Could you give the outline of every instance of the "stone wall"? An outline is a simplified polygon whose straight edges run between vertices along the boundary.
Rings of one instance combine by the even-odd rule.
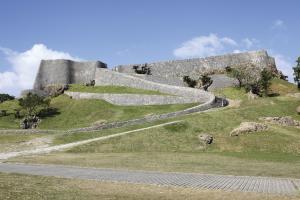
[[[191,88],[175,86],[158,83],[149,81],[133,76],[126,74],[120,73],[105,69],[97,69],[96,71],[95,82],[96,80],[96,85],[111,85],[124,86],[141,89],[158,91],[162,93],[171,94],[176,96],[197,98],[199,102],[207,102],[210,98],[214,97],[214,95],[208,92],[206,92],[202,90]]]
[[[113,68],[113,71],[130,74],[134,74],[139,77],[151,81],[172,85],[183,86],[184,84],[182,80],[182,76],[189,76],[193,78],[198,78],[200,72],[216,72],[214,73],[224,72],[225,67],[229,66],[238,65],[244,63],[251,63],[255,64],[258,68],[270,67],[273,71],[277,71],[274,58],[269,56],[266,51],[263,50],[259,51],[254,51],[242,53],[230,54],[223,55],[219,56],[215,56],[204,58],[200,58],[180,60],[174,60],[170,61],[149,63],[147,64],[151,69],[152,75],[137,75],[132,68],[134,66],[141,66],[145,64],[120,65]],[[225,79],[227,80],[226,84],[232,84],[233,80]],[[214,87],[220,85],[219,83],[211,86]],[[219,79],[215,80],[219,82]]]
[[[66,91],[63,93],[75,99],[100,99],[108,102],[115,105],[129,106],[150,105],[156,105],[177,104],[197,103],[201,103],[198,98],[188,97],[171,96],[167,95],[155,95],[133,94],[121,94],[99,93],[93,93],[73,92]]]
[[[45,86],[53,84],[64,84],[83,83],[87,83],[95,79],[95,72],[97,68],[107,68],[106,64],[98,61],[82,62],[71,61],[71,60],[58,59],[56,60],[42,60],[38,71],[34,85],[34,89],[39,90],[44,88]]]

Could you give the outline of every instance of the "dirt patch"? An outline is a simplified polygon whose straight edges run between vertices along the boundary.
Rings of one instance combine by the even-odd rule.
[[[241,100],[237,100],[227,99],[229,104],[228,103],[228,107],[235,108],[241,107],[240,106],[242,101]]]

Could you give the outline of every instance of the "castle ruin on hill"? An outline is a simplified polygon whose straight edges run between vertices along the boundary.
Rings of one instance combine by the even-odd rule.
[[[121,74],[157,83],[175,86],[185,86],[182,77],[187,76],[193,77],[200,72],[206,71],[211,72],[213,81],[212,89],[213,88],[223,87],[232,85],[234,81],[228,77],[221,73],[215,73],[218,72],[222,72],[228,66],[237,65],[243,63],[251,63],[260,68],[268,67],[272,69],[272,71],[277,71],[274,58],[269,56],[267,52],[263,50],[255,51],[241,53],[229,54],[204,58],[199,58],[158,62],[150,63],[146,66],[151,69],[151,74],[137,74],[134,69],[134,66],[141,67],[145,64],[124,65],[114,66],[110,71],[105,63],[98,61],[79,62],[75,61],[61,59],[55,60],[42,60],[36,78],[34,85],[34,90],[41,90],[48,85],[59,84],[83,84],[95,80],[96,85],[108,84],[111,80],[105,80],[108,79],[107,73]],[[122,77],[113,80],[116,82],[110,83],[116,85],[122,85]]]

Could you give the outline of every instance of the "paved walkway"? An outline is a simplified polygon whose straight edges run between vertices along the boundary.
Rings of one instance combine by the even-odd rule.
[[[0,172],[29,174],[33,175],[52,176],[70,178],[87,179],[103,181],[109,181],[133,183],[152,184],[166,186],[174,186],[198,188],[213,189],[217,189],[231,191],[254,192],[281,194],[288,195],[299,194],[300,184],[300,179],[288,179],[280,178],[262,177],[240,176],[218,175],[187,173],[170,173],[160,172],[138,171],[117,170],[109,169],[84,168],[58,165],[43,165],[21,164],[0,163]]]
[[[38,148],[30,150],[28,150],[13,152],[0,153],[0,160],[3,160],[14,157],[27,155],[38,154],[49,153],[55,151],[60,151],[77,146],[97,141],[105,140],[116,137],[122,136],[131,133],[137,132],[154,128],[161,127],[166,125],[175,124],[179,122],[181,122],[181,120],[177,120],[179,121],[174,121],[160,124],[143,128],[133,130],[119,133],[95,138],[76,142],[59,145],[52,146],[48,147]]]

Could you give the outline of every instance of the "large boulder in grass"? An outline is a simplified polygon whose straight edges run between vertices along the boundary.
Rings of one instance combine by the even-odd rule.
[[[292,126],[300,128],[300,121],[295,120],[291,117],[290,116],[286,116],[284,117],[265,117],[259,118],[259,119],[269,123],[276,124],[282,126]]]
[[[268,128],[268,126],[266,124],[253,122],[242,122],[239,127],[236,128],[230,132],[230,136],[238,136],[242,134],[246,134],[258,132],[267,130]]]
[[[199,135],[198,134],[198,138],[200,142],[207,144],[211,144],[213,141],[213,136],[209,134],[204,133]]]
[[[56,84],[52,85],[49,85],[47,86],[42,90],[46,92],[48,96],[55,97],[60,95],[64,93],[64,91],[68,89],[68,85],[60,84]]]

